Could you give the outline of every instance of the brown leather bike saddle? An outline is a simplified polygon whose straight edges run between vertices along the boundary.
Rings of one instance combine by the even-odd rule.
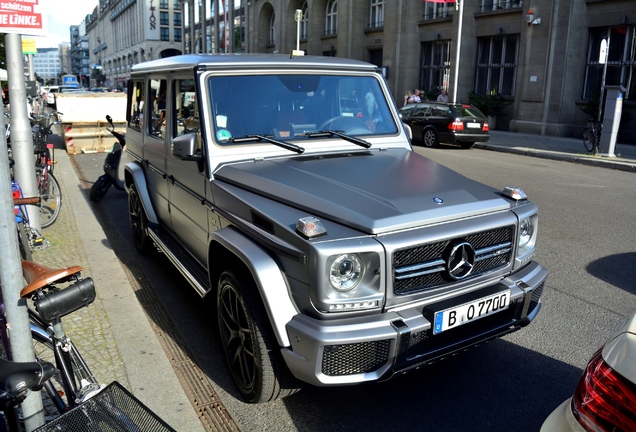
[[[74,275],[82,270],[81,266],[73,266],[61,269],[57,269],[49,268],[33,262],[24,260],[23,259],[22,264],[23,275],[28,283],[20,292],[20,298],[29,298],[33,292],[45,286],[55,282],[62,282]]]

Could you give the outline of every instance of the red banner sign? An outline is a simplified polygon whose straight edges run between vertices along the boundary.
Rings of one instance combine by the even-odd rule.
[[[47,36],[46,19],[46,15],[40,12],[39,0],[0,0],[0,33],[17,33],[26,35]]]

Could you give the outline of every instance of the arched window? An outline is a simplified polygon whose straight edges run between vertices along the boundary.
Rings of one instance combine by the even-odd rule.
[[[269,45],[274,45],[275,43],[275,15],[273,12],[272,15],[270,19],[269,28]]]
[[[337,0],[329,0],[326,11],[325,34],[328,35],[333,35],[337,34],[338,18],[337,11],[338,13]]]
[[[300,38],[304,40],[308,39],[308,26],[309,22],[308,11],[308,5],[306,1],[305,1],[301,9],[302,11],[302,18],[300,22]]]

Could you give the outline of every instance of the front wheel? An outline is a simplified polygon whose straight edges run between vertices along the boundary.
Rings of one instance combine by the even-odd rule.
[[[150,239],[146,231],[148,225],[148,221],[138,192],[135,186],[133,184],[130,188],[128,195],[129,219],[133,234],[136,249],[143,255],[147,254],[150,250]]]
[[[101,176],[95,182],[91,188],[89,196],[90,200],[94,202],[98,202],[102,200],[109,189],[112,183],[107,179]]]
[[[61,189],[58,182],[50,171],[48,174],[41,176],[40,185],[39,184],[41,202],[40,207],[40,215],[41,227],[45,228],[53,224],[58,217],[61,209],[62,201]]]
[[[228,270],[223,273],[219,279],[217,295],[217,315],[219,332],[225,359],[234,383],[245,400],[250,403],[260,403],[272,401],[298,392],[298,384],[286,366],[280,354],[280,349],[273,335],[264,309],[259,299],[258,292],[252,280],[239,273]]]
[[[439,143],[438,140],[437,133],[432,129],[426,129],[423,133],[423,137],[422,141],[426,147],[437,147]]]

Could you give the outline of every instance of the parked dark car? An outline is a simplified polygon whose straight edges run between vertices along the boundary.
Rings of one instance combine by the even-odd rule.
[[[407,105],[401,108],[400,112],[403,122],[411,127],[414,142],[421,142],[428,147],[435,147],[441,142],[458,144],[465,148],[471,148],[475,142],[486,142],[489,138],[489,129],[486,116],[477,108],[471,105],[467,104],[426,101],[420,103]]]

